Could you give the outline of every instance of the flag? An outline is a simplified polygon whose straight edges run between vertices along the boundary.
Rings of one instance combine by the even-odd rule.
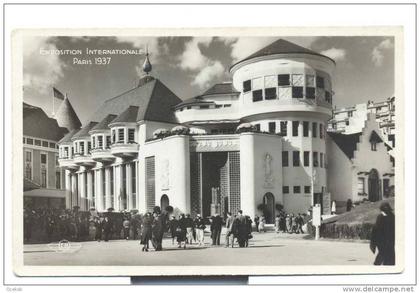
[[[58,90],[54,87],[53,88],[53,94],[54,98],[61,99],[59,100],[64,100],[64,95]]]

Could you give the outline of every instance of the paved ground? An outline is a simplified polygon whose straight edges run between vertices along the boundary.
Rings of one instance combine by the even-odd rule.
[[[248,248],[211,247],[209,235],[206,234],[206,244],[204,248],[194,244],[187,246],[186,250],[177,248],[169,239],[165,239],[163,245],[164,251],[156,252],[151,249],[147,252],[142,252],[138,241],[130,240],[115,240],[108,242],[91,242],[71,243],[71,248],[66,252],[56,252],[57,246],[53,244],[33,244],[24,246],[24,257],[25,265],[166,265],[274,265],[371,265],[374,257],[370,251],[367,243],[359,242],[349,242],[305,239],[304,235],[277,234],[273,232],[261,233],[263,234],[254,233]]]

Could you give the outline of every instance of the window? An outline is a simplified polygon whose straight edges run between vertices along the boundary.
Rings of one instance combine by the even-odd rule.
[[[55,155],[55,163],[56,167],[59,167],[59,161],[58,163],[59,156],[57,155]]]
[[[287,121],[281,121],[280,124],[280,135],[283,136],[287,136]]]
[[[41,141],[39,140],[35,140],[35,145],[37,146],[41,146]]]
[[[349,126],[349,121],[348,120],[345,122],[346,126]]]
[[[296,86],[292,87],[292,98],[303,98],[303,87],[294,87]]]
[[[282,151],[282,166],[284,167],[288,167],[289,165],[289,160],[288,151]]]
[[[210,108],[209,105],[202,105],[198,108],[203,109],[209,109]]]
[[[104,148],[103,147],[103,136],[101,135],[99,136],[97,136],[97,147],[100,149]]]
[[[83,156],[84,152],[84,142],[82,141],[83,142],[79,142],[79,154],[82,154]]]
[[[112,129],[111,135],[112,135],[111,139],[112,137],[112,143],[115,143],[116,141],[116,134],[115,129]]]
[[[318,152],[313,152],[313,167],[318,167]]]
[[[323,124],[320,124],[319,127],[319,134],[320,132],[319,137],[321,139],[323,139]]]
[[[322,153],[320,153],[320,167],[323,168],[324,166],[324,154]]]
[[[289,86],[290,84],[290,75],[288,74],[281,74],[279,75],[278,76],[278,86]]]
[[[41,169],[41,187],[46,188],[47,186],[47,154],[40,153]]]
[[[106,148],[109,148],[111,144],[111,136],[107,135],[106,138]]]
[[[299,121],[293,121],[292,124],[292,134],[294,137],[298,136]]]
[[[42,146],[44,147],[48,147],[49,145],[47,141],[42,141]]]
[[[276,129],[276,123],[274,122],[269,122],[269,132],[271,133],[275,133]]]
[[[263,99],[262,90],[255,90],[253,91],[252,92],[253,98],[253,102],[262,101]]]
[[[325,91],[325,99],[328,103],[332,103],[331,94],[329,91]]]
[[[316,86],[317,88],[321,88],[324,89],[324,78],[319,76],[317,76],[316,79]]]
[[[315,88],[311,87],[306,87],[306,98],[309,99],[315,99]]]
[[[299,194],[301,191],[300,186],[293,186],[293,191],[295,194]]]
[[[87,144],[87,152],[90,153],[91,149],[91,141],[88,141]]]
[[[348,111],[348,117],[352,117],[353,116],[353,112],[352,111]]]
[[[47,162],[47,155],[45,154],[41,154],[41,164],[46,164]]]
[[[50,141],[49,146],[50,148],[54,148],[55,149],[56,148],[56,144],[51,142]]]
[[[309,135],[309,122],[305,121],[303,123],[303,135],[304,137],[308,137]]]
[[[377,151],[377,143],[372,141],[371,144],[371,150],[373,151]]]
[[[61,175],[60,171],[57,171],[56,174],[56,189],[61,189]]]
[[[277,98],[276,92],[276,88],[267,88],[263,91],[265,91],[265,99],[268,100],[272,100]]]
[[[313,138],[316,138],[317,136],[317,124],[318,123],[314,122],[312,124],[312,134]]]
[[[299,167],[300,165],[300,156],[299,151],[293,151],[293,166],[295,167]]]
[[[310,152],[308,151],[304,151],[304,166],[307,167],[309,166],[309,160]]]
[[[306,194],[310,194],[311,192],[311,186],[304,186],[304,193]]]
[[[390,185],[390,179],[386,178],[384,179],[383,180],[383,191],[384,197],[389,197],[390,195],[390,188],[389,183]]]
[[[284,194],[289,194],[289,186],[284,186],[282,187],[283,193]]]
[[[118,142],[120,143],[124,143],[124,130],[123,128],[119,128],[118,131]]]
[[[32,138],[27,138],[26,141],[27,144],[32,145],[34,144],[32,143],[34,143]]]
[[[31,180],[32,180],[32,152],[30,151],[25,151],[25,178]]]
[[[363,177],[359,177],[358,180],[358,194],[360,195],[365,194],[365,178]]]
[[[135,142],[135,129],[131,128],[129,128],[128,131],[128,141],[131,142]]]
[[[243,82],[243,92],[246,93],[244,92],[249,92],[251,89],[251,80],[247,80]]]
[[[256,131],[260,132],[261,130],[260,124],[256,124],[254,125],[256,130]]]

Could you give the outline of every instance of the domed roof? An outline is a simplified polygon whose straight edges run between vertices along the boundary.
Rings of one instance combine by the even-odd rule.
[[[146,55],[146,59],[145,60],[142,68],[145,73],[147,74],[152,71],[152,66],[149,60],[149,55],[147,51]]]
[[[329,57],[326,56],[319,53],[298,45],[282,39],[276,41],[254,53],[243,59],[231,66],[230,70],[236,65],[243,62],[254,58],[272,55],[281,54],[306,54],[320,56],[331,60],[335,65],[335,61]]]
[[[68,98],[66,96],[65,98],[61,103],[56,113],[54,118],[56,119],[59,126],[67,128],[70,131],[74,129],[79,129],[82,125]]]

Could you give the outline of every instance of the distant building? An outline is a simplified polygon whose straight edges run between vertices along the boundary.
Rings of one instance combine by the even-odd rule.
[[[328,132],[327,139],[328,163],[328,184],[332,199],[336,200],[338,205],[344,205],[349,198],[354,202],[359,202],[364,200],[377,201],[392,196],[394,191],[394,158],[388,154],[388,148],[380,134],[381,130],[374,113],[368,113],[360,132],[349,133],[349,134],[337,132]]]
[[[350,107],[333,110],[333,117],[328,122],[328,132],[334,132],[348,134],[357,133],[361,131],[367,118],[368,113],[372,113],[375,114],[376,120],[379,124],[380,130],[380,134],[389,146],[393,148],[395,147],[395,97],[391,97],[384,101],[376,102],[368,101],[367,103],[357,104]]]
[[[23,102],[23,157],[24,189],[24,206],[33,208],[52,207],[65,207],[66,192],[64,188],[64,173],[60,168],[58,162],[58,142],[68,131],[68,129],[59,125],[56,119],[51,118],[40,108]],[[66,111],[62,111],[58,117],[68,117]],[[62,101],[67,103],[64,107],[68,107],[70,101]],[[78,119],[77,116],[73,123],[77,123]],[[67,122],[71,120],[66,118]]]

